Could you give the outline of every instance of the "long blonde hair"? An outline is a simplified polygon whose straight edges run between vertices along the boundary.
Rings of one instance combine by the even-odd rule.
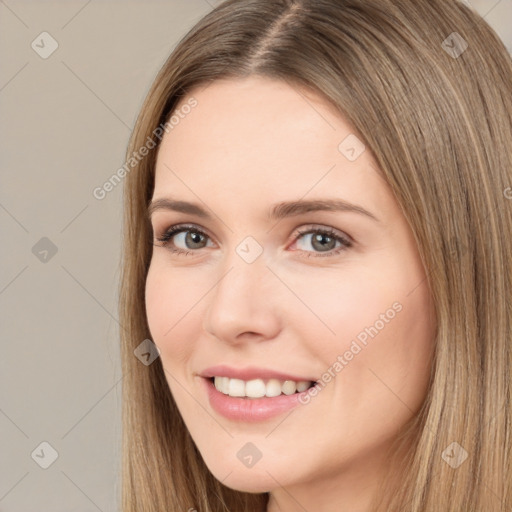
[[[414,233],[434,299],[437,327],[431,380],[424,405],[406,433],[413,441],[403,459],[400,483],[383,510],[418,512],[503,512],[512,510],[512,371],[512,62],[503,43],[485,21],[461,2],[444,0],[226,0],[196,24],[175,48],[155,79],[136,122],[127,153],[127,159],[144,146],[193,88],[220,78],[238,78],[256,74],[313,90],[332,104],[355,129],[379,165]],[[150,335],[145,314],[145,280],[152,253],[152,231],[146,212],[153,190],[157,147],[134,165],[125,178],[125,213],[123,267],[120,296],[123,385],[123,446],[122,511],[264,512],[269,493],[251,494],[231,490],[216,480],[206,467],[183,422],[168,387],[159,357],[147,367],[134,356],[134,349]],[[469,456],[458,468],[448,462],[464,449]],[[405,447],[406,435],[396,441]]]

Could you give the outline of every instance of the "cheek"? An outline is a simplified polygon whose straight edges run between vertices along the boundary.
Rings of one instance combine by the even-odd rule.
[[[401,276],[391,276],[383,270],[379,264],[371,268],[351,266],[339,271],[322,269],[322,273],[293,283],[294,290],[303,303],[289,309],[289,313],[296,310],[301,315],[296,315],[296,319],[301,322],[302,339],[314,342],[315,353],[322,355],[325,362],[349,349],[354,339],[363,347],[369,344],[371,339],[393,329],[401,320],[404,298],[402,291],[407,285],[401,283]],[[309,312],[305,310],[304,304],[308,306]]]
[[[308,340],[309,353],[313,360],[322,361],[326,371],[341,377],[334,386],[350,390],[354,409],[360,408],[363,402],[377,406],[394,401],[399,409],[402,405],[393,393],[397,393],[411,408],[417,408],[421,403],[426,391],[431,364],[435,326],[433,319],[433,306],[422,268],[415,259],[406,259],[390,253],[388,258],[382,257],[370,265],[356,269],[352,267],[334,276],[322,276],[302,282],[302,287],[297,283],[297,294],[317,316],[318,320],[309,314],[297,317],[300,327],[301,339]]]
[[[431,368],[435,333],[429,290],[424,282],[412,292],[410,287],[407,293],[401,293],[397,298],[401,309],[377,332],[368,329],[369,335],[361,362],[364,366],[361,371],[360,387],[365,386],[367,390],[374,390],[375,394],[391,410],[395,410],[405,418],[419,409],[426,395]],[[381,327],[375,322],[372,327]],[[367,392],[361,389],[361,393]]]
[[[201,325],[200,319],[193,320],[194,312],[194,307],[200,300],[204,292],[199,284],[191,283],[186,272],[174,271],[158,260],[151,263],[146,280],[145,295],[147,319],[152,338],[161,351],[164,366],[169,367],[169,363],[175,366],[187,359],[193,347],[193,335],[190,331],[191,326],[195,326],[199,329]]]

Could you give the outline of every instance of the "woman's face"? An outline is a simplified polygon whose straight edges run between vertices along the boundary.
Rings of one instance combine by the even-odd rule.
[[[158,153],[151,217],[155,240],[146,286],[147,316],[153,341],[158,345],[168,384],[188,430],[212,473],[228,487],[251,492],[271,491],[284,502],[291,497],[306,508],[313,491],[342,492],[343,487],[370,489],[375,477],[389,470],[384,453],[397,433],[418,410],[425,397],[430,371],[435,323],[426,277],[410,227],[372,158],[344,119],[319,97],[277,81],[253,77],[242,80],[221,80],[196,90],[181,103],[195,106],[180,109],[172,128],[164,137]],[[317,382],[315,389],[294,393],[298,381]],[[159,242],[171,226],[182,225],[182,230]],[[210,381],[218,375],[219,392]]]

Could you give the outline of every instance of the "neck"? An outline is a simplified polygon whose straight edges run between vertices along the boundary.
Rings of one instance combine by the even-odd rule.
[[[328,468],[321,474],[316,475],[314,479],[284,487],[280,486],[271,492],[266,512],[302,512],[315,510],[317,512],[374,512],[372,505],[375,499],[379,504],[386,496],[379,496],[380,487],[386,478],[386,492],[391,494],[400,482],[400,473],[392,473],[393,469],[400,468],[401,457],[395,453],[393,459],[395,464],[392,468],[389,453],[389,445],[378,453],[374,452],[364,460],[350,461],[338,472]]]

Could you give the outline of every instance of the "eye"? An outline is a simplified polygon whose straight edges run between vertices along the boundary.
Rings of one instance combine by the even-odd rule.
[[[336,255],[349,248],[353,245],[349,237],[344,236],[331,228],[318,228],[314,227],[305,231],[297,230],[297,234],[296,239],[300,241],[302,238],[305,242],[303,246],[310,246],[320,251],[320,253],[314,254],[314,257],[323,257]],[[309,254],[305,257],[311,257],[311,251],[306,250]]]
[[[302,239],[306,242],[299,251],[310,253],[305,257],[311,257],[311,253],[316,257],[334,256],[347,249],[353,245],[349,237],[344,236],[331,228],[320,228],[312,227],[305,231],[297,230],[294,236],[294,244]],[[186,256],[199,249],[205,248],[207,241],[211,238],[205,232],[193,225],[175,225],[166,230],[162,235],[155,239],[162,244],[161,245],[177,255],[184,255]],[[310,245],[315,251],[309,251],[303,247]]]
[[[188,225],[174,225],[164,232],[162,236],[157,237],[157,241],[161,242],[161,245],[167,248],[172,252],[181,255],[181,254],[188,255],[190,252],[185,249],[203,249],[203,242],[210,237],[201,230],[194,226]],[[176,248],[176,243],[171,239],[175,238],[177,242],[185,246],[184,249]]]

